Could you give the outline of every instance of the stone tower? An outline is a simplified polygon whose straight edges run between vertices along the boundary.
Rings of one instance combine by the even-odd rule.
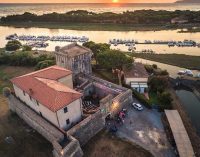
[[[74,73],[72,74],[75,75],[79,73],[90,74],[92,73],[91,61],[92,51],[89,49],[85,47],[81,46],[76,43],[72,43],[72,44],[62,47],[57,46],[55,49],[56,63],[59,66],[70,70]]]

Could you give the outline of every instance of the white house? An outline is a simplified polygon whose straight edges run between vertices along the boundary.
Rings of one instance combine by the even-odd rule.
[[[63,68],[57,66],[53,66],[48,68],[31,73],[21,76],[12,79],[11,81],[13,85],[16,97],[17,97],[23,102],[44,118],[59,128],[66,130],[70,128],[73,125],[77,123],[81,120],[82,116],[82,104],[81,100],[82,94],[74,90],[73,91],[72,72]]]
[[[148,78],[149,76],[143,64],[139,63],[134,63],[134,64],[131,69],[125,69],[123,70],[124,74],[124,80],[126,84],[130,86],[134,89],[141,93],[145,93],[147,91],[148,87],[147,82],[148,82]]]

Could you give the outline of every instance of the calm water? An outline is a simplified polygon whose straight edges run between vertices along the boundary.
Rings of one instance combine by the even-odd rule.
[[[200,109],[200,101],[192,92],[184,90],[177,90],[176,92],[178,96],[182,102],[182,106],[183,105],[191,120],[199,135],[200,135],[200,123],[199,118],[200,120],[200,113],[199,115]]]
[[[22,14],[25,12],[29,12],[37,14],[49,13],[53,12],[64,13],[73,10],[86,10],[96,12],[107,12],[109,11],[119,13],[129,10],[130,11],[145,9],[160,10],[168,10],[172,11],[177,10],[200,10],[200,4],[0,4],[0,16],[3,16],[15,14]]]
[[[6,43],[5,37],[10,34],[16,33],[19,35],[47,35],[51,36],[56,35],[61,35],[82,36],[86,36],[90,38],[90,40],[99,43],[108,43],[110,38],[111,39],[115,38],[126,39],[135,39],[141,42],[145,40],[177,40],[177,41],[181,40],[181,41],[185,39],[194,40],[200,43],[200,33],[177,33],[178,30],[171,30],[155,31],[157,32],[151,31],[85,31],[75,30],[57,29],[35,28],[20,28],[8,27],[0,26],[0,47],[4,47]],[[136,47],[138,52],[144,49],[151,49],[157,53],[171,53],[184,54],[200,56],[200,48],[190,48],[192,47],[184,48],[172,47],[170,48],[166,45],[137,45]],[[55,46],[63,46],[70,43],[62,42],[51,42],[49,41],[50,46],[45,49],[50,51],[54,50]],[[113,47],[115,46],[111,47],[115,49],[120,49],[126,51],[128,50],[128,47],[122,46]]]

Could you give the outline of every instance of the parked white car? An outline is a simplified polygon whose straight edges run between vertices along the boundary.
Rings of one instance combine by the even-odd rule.
[[[144,110],[143,109],[142,105],[137,103],[133,103],[132,105],[136,110],[140,111]]]

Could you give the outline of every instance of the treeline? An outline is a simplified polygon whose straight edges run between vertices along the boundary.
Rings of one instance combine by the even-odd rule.
[[[4,65],[19,66],[34,66],[38,71],[38,69],[42,69],[52,65],[55,65],[55,57],[51,55],[44,54],[37,56],[32,55],[32,53],[28,51],[17,51],[16,53],[10,54],[5,52],[1,52],[0,55],[0,65]]]
[[[180,17],[188,19],[189,24],[190,23],[198,23],[200,20],[200,11],[191,11],[187,10],[183,11],[178,10],[174,11],[168,11],[162,10],[158,11],[150,10],[144,10],[128,11],[121,13],[114,13],[110,12],[98,13],[90,12],[83,10],[79,10],[75,11],[71,11],[63,14],[56,13],[52,13],[40,15],[38,15],[27,12],[21,15],[10,15],[6,17],[1,17],[1,22],[5,23],[14,22],[43,22],[64,23],[103,23],[132,24],[163,24],[170,23],[172,18]]]

